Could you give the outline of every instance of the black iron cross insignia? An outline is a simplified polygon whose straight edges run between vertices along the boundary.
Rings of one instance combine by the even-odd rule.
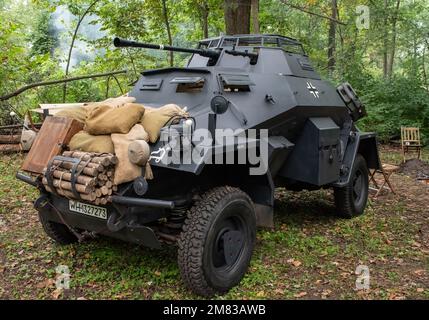
[[[319,96],[319,92],[315,86],[310,82],[307,82],[307,88],[310,92],[311,93],[312,93],[315,98],[320,98]]]

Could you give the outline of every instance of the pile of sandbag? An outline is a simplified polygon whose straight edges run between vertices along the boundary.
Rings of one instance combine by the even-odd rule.
[[[169,104],[159,108],[151,108],[135,103],[135,98],[124,96],[118,98],[114,98],[101,102],[88,104],[78,108],[62,110],[55,115],[71,118],[84,123],[84,129],[72,137],[68,147],[72,151],[80,151],[92,153],[100,153],[115,154],[118,160],[114,173],[114,185],[119,185],[133,180],[142,175],[144,169],[145,179],[153,179],[153,174],[149,164],[150,152],[149,143],[154,143],[158,140],[161,128],[188,116],[185,110],[174,104]]]

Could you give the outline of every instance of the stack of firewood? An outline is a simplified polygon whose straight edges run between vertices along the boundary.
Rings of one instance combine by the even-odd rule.
[[[73,151],[67,151],[63,153],[64,157],[80,159],[81,161],[77,168],[76,172],[80,173],[76,179],[76,191],[79,193],[80,199],[74,196],[72,189],[72,175],[71,170],[74,164],[71,162],[55,160],[52,164],[52,173],[54,190],[52,190],[48,183],[48,179],[44,176],[42,181],[47,191],[53,193],[75,200],[82,200],[93,203],[97,205],[105,205],[110,202],[112,193],[117,191],[117,186],[113,184],[114,174],[114,168],[118,161],[117,157],[112,154],[101,154]]]

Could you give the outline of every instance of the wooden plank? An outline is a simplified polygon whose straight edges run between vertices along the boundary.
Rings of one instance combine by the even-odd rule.
[[[31,149],[22,166],[22,170],[33,173],[42,174],[44,169],[52,157],[61,154],[64,146],[68,144],[71,139],[75,134],[83,129],[83,124],[73,119],[61,117],[48,117],[44,122],[35,140]]]
[[[50,115],[54,115],[59,112],[66,109],[75,109],[89,104],[87,103],[69,103],[67,104],[39,104],[40,108],[36,109],[32,109],[31,111],[36,113],[43,114],[44,110],[48,110],[48,114]]]

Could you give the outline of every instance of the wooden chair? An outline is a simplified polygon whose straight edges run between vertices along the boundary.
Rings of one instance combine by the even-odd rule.
[[[406,158],[405,154],[409,152],[409,150],[416,150],[418,154],[418,159],[420,159],[421,155],[421,150],[422,146],[420,138],[420,133],[419,128],[415,127],[401,127],[401,142],[403,157],[403,161],[405,164]]]
[[[374,170],[369,172],[370,184],[371,182],[373,183],[375,188],[370,188],[376,191],[374,198],[377,198],[380,193],[384,189],[390,190],[393,194],[396,194],[390,181],[391,176],[400,169],[398,166],[387,164],[383,164],[381,169]],[[375,176],[377,173],[381,174],[383,177],[383,182],[380,187],[375,179]]]

